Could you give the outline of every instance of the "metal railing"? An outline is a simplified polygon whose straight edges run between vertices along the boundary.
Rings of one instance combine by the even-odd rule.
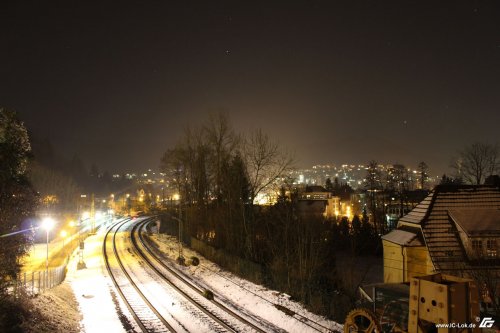
[[[63,265],[55,268],[48,269],[48,273],[46,270],[31,272],[26,272],[19,274],[17,280],[13,282],[13,292],[16,296],[20,290],[24,290],[24,292],[31,296],[33,296],[43,292],[56,286],[63,282],[66,276],[67,263]]]

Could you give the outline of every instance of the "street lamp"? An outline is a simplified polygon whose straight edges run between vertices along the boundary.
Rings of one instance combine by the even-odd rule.
[[[63,229],[60,233],[61,238],[62,236],[63,243],[62,247],[64,251],[65,239],[67,235],[67,232],[64,230]]]
[[[53,227],[55,223],[55,222],[52,218],[48,217],[46,217],[42,222],[42,228],[46,230],[46,241],[47,239],[46,246],[46,278],[48,278],[48,271],[49,259],[48,261],[49,255],[49,233],[50,231]]]

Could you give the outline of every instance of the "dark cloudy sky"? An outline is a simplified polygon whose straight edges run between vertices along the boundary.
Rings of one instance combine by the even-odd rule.
[[[49,1],[3,1],[0,5],[0,106],[15,110],[34,133],[51,139],[55,146],[68,157],[75,154],[112,172],[156,168],[162,152],[177,141],[184,125],[205,119],[209,112],[226,111],[239,131],[261,128],[296,152],[299,167],[322,163],[357,163],[375,159],[384,163],[399,162],[414,166],[425,160],[435,175],[445,172],[452,156],[463,146],[476,141],[498,143],[500,115],[500,4],[496,1],[311,1],[134,1]]]

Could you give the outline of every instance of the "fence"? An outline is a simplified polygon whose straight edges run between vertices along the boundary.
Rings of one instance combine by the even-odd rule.
[[[17,279],[14,283],[13,288],[14,296],[22,289],[29,295],[33,296],[58,285],[65,279],[66,273],[66,268],[67,264],[64,265],[54,268],[48,270],[48,273],[46,270],[33,272],[26,272],[19,274]]]

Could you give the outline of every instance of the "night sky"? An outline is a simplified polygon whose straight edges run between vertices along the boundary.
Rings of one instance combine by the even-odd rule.
[[[328,163],[365,163],[372,159],[385,163],[400,162],[414,167],[421,161],[426,161],[432,174],[447,172],[450,161],[459,149],[475,141],[498,144],[500,116],[500,5],[498,1],[311,1],[230,1],[226,2],[208,1],[117,1],[112,3],[101,1],[2,1],[0,5],[0,106],[15,110],[37,136],[50,139],[58,150],[67,157],[77,154],[89,164],[93,162],[111,172],[138,171],[158,167],[160,156],[180,138],[184,125],[206,119],[209,113],[223,111],[229,114],[235,128],[241,131],[261,128],[295,152],[299,167]]]

